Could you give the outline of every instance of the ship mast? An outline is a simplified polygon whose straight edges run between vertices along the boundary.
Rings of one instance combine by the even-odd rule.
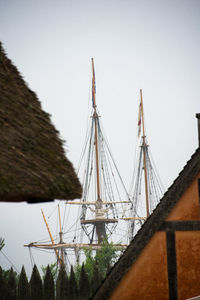
[[[99,204],[101,207],[102,205],[101,201],[102,202],[100,194],[100,184],[99,167],[99,161],[98,144],[98,138],[97,125],[99,118],[99,117],[96,110],[96,87],[95,78],[94,61],[92,57],[92,75],[93,73],[92,82],[92,98],[94,111],[93,116],[94,121],[95,119],[95,145],[96,163],[96,176],[97,194],[97,202],[101,202]]]
[[[161,198],[163,194],[164,189],[157,173],[150,154],[146,136],[144,120],[144,115],[143,100],[142,89],[140,89],[140,100],[138,122],[138,138],[142,137],[141,138],[140,143],[140,149],[139,153],[138,160],[135,165],[136,171],[136,175],[133,179],[132,205],[132,209],[130,213],[130,217],[125,219],[129,220],[133,220],[129,224],[129,240],[133,240],[132,239],[134,235],[142,224],[149,216],[158,203]],[[142,192],[144,189],[144,198]],[[143,179],[143,174],[144,176],[144,182]],[[143,217],[140,215],[145,215]]]
[[[97,111],[96,98],[96,87],[95,74],[94,61],[92,57],[92,104],[93,110],[92,119],[92,123],[90,139],[91,143],[89,152],[91,155],[88,156],[87,179],[83,188],[85,192],[82,201],[69,201],[66,203],[76,205],[78,204],[82,206],[81,224],[84,231],[88,237],[90,242],[90,247],[94,249],[100,248],[103,241],[113,231],[116,226],[118,222],[116,211],[116,204],[131,204],[127,192],[126,193],[126,200],[122,201],[116,201],[112,188],[111,180],[108,169],[108,163],[106,158],[105,158],[107,150],[111,156],[110,150],[106,149],[107,145],[103,136],[100,124],[99,116]],[[93,170],[92,163],[92,153],[91,148],[94,145],[95,171],[95,176],[96,192],[95,199],[91,201],[86,200],[87,196],[88,196],[87,192],[89,189],[89,178]],[[87,208],[94,213],[95,217],[89,218],[86,214]],[[119,249],[123,249],[128,245],[124,245],[120,244],[114,244]],[[88,231],[88,226],[90,225],[94,226],[92,230]],[[105,184],[106,180],[106,193],[101,184]],[[125,191],[125,188],[122,181],[121,182]],[[96,234],[96,241],[94,235],[94,231]],[[112,216],[111,218],[109,215],[110,211]],[[110,230],[109,226],[113,228]],[[113,172],[111,172],[113,177]],[[117,172],[119,174],[118,169]],[[104,190],[104,194],[102,191]]]
[[[97,212],[102,209],[102,201],[100,193],[100,183],[99,164],[99,160],[98,141],[98,127],[99,117],[96,110],[96,89],[95,76],[94,61],[92,57],[92,99],[94,111],[93,115],[95,130],[95,151],[96,171],[96,182],[97,190],[96,209],[96,218],[97,216]],[[101,244],[102,241],[105,236],[105,225],[100,223],[101,224],[96,224],[96,232],[98,240],[98,244]]]
[[[142,89],[140,89],[140,102],[141,108],[140,106],[141,111],[142,129],[143,132],[142,139],[143,140],[142,145],[143,156],[144,170],[145,188],[146,207],[146,217],[150,216],[149,215],[149,196],[148,185],[147,168],[147,158],[146,156],[147,152],[147,148],[148,146],[146,142],[145,128],[144,123],[144,117],[143,102]]]

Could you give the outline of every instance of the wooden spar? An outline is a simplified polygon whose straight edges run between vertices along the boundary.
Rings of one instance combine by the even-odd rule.
[[[46,218],[42,209],[41,210],[43,217],[45,223],[50,237],[53,245],[54,244],[55,244],[53,237],[51,233],[50,229],[46,220]]]
[[[88,201],[87,202],[83,201],[68,201],[64,204],[80,205],[96,205],[96,202]],[[109,205],[107,204],[111,205],[116,204],[129,203],[130,205],[130,201],[109,201],[111,202],[105,201],[107,202],[103,201],[102,202],[103,205]]]
[[[74,244],[66,243],[51,245],[53,244],[34,244],[32,243],[28,245],[23,245],[26,247],[33,247],[43,249],[49,249],[53,250],[64,249],[68,248],[69,249],[85,249],[100,250],[102,246],[98,244]],[[123,250],[127,248],[127,245],[125,244],[112,244],[113,247],[117,250]]]
[[[143,151],[144,167],[145,184],[145,188],[146,204],[146,214],[148,218],[149,214],[149,203],[148,186],[147,170],[146,159],[146,146],[147,148],[145,132],[144,121],[143,103],[142,89],[140,89],[141,108],[141,115],[142,123],[143,137],[142,135],[143,141],[142,147]]]
[[[41,208],[42,215],[48,231],[52,244],[53,245],[55,245],[55,243],[52,235],[50,229],[46,220],[46,218],[42,209]],[[57,259],[60,263],[60,259],[58,250],[55,250],[56,255],[57,257]]]
[[[129,217],[125,218],[119,218],[126,221],[133,220],[145,220],[148,218],[146,217]]]
[[[93,115],[95,122],[95,147],[96,163],[96,167],[97,191],[97,201],[99,202],[103,201],[101,200],[100,191],[100,184],[99,167],[99,161],[98,144],[98,134],[97,123],[98,115],[96,111],[96,93],[95,89],[96,89],[95,77],[94,62],[93,57],[92,59],[92,71],[93,75],[92,80],[92,98],[94,110],[94,114]]]

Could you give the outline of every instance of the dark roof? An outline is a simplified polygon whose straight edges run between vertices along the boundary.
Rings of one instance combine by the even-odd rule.
[[[108,299],[111,295],[120,282],[124,275],[128,272],[130,268],[137,259],[140,254],[144,248],[148,243],[154,234],[158,231],[161,226],[163,222],[169,214],[172,209],[180,198],[180,197],[198,174],[200,171],[200,148],[198,148],[179,175],[165,194],[156,208],[152,214],[148,218],[136,235],[124,253],[120,258],[118,262],[116,263],[95,294],[92,298],[93,300],[102,299]]]
[[[59,138],[59,134],[50,120],[50,115],[43,111],[39,101],[35,93],[31,91],[14,65],[7,57],[0,43],[0,201],[20,201],[35,202],[48,201],[56,199],[73,199],[81,197],[82,189],[76,174],[70,161],[66,158],[63,147],[63,141]]]

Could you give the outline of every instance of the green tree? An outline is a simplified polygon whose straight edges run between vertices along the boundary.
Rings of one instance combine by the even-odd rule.
[[[96,251],[96,255],[94,255],[94,251],[91,250],[93,249],[84,249],[85,257],[85,261],[84,266],[85,264],[85,269],[88,275],[90,282],[92,278],[95,266],[97,263],[101,279],[102,278],[105,278],[106,274],[118,259],[121,254],[121,251],[117,250],[116,249],[113,244],[108,242],[105,238],[102,243],[102,246],[100,250]],[[81,266],[77,265],[75,268],[76,278],[78,278],[79,280],[80,274]]]
[[[116,250],[113,244],[108,242],[107,239],[104,239],[102,243],[102,245],[101,249],[96,252],[96,256],[95,258],[98,264],[100,273],[103,278],[105,278],[106,275],[108,270],[111,268],[118,259],[121,253],[121,252]]]
[[[99,267],[97,261],[96,262],[94,266],[93,275],[91,279],[91,288],[92,294],[96,291],[100,284],[102,280],[101,273],[100,275]]]
[[[106,238],[102,241],[102,246],[100,250],[96,251],[96,253],[91,249],[84,249],[85,257],[84,269],[88,277],[88,281],[91,282],[91,292],[93,292],[97,288],[100,283],[105,277],[114,264],[118,259],[122,252],[118,250],[114,247],[113,243],[109,243]],[[79,264],[75,266],[75,276],[78,283],[79,281],[79,291],[83,291],[80,285],[81,283],[81,276],[82,268]]]
[[[36,265],[34,265],[34,266],[31,277],[29,285],[30,293],[30,300],[42,300],[43,293],[42,289],[43,290],[42,280],[40,276],[39,272]]]
[[[69,295],[70,300],[77,300],[79,295],[77,283],[75,275],[73,268],[73,266],[71,266],[70,276],[69,281]]]
[[[0,292],[1,300],[6,300],[7,283],[7,282],[3,269],[0,267]]]
[[[21,271],[19,278],[18,285],[18,300],[29,300],[29,285],[28,281],[24,267],[23,265]]]
[[[54,281],[50,268],[50,267],[48,264],[46,271],[46,273],[44,279],[44,300],[55,300],[55,290]]]
[[[81,268],[79,284],[79,298],[80,300],[84,300],[88,299],[88,298],[90,294],[90,284],[89,280],[88,275],[85,269],[84,263],[83,263]]]
[[[69,282],[64,266],[62,265],[59,271],[59,274],[56,283],[56,300],[69,300]]]
[[[57,275],[58,268],[57,266],[57,262],[50,264],[49,267],[54,280],[55,282]],[[43,274],[43,278],[44,280],[46,273],[48,265],[47,267],[46,267],[42,265],[41,267]]]
[[[81,268],[82,266],[80,264],[76,264],[74,267],[74,271],[77,284],[78,283],[80,278]]]
[[[84,249],[84,252],[86,257],[85,261],[84,266],[89,278],[90,281],[91,279],[92,278],[95,264],[95,257],[93,257],[93,254],[92,249]]]
[[[11,269],[9,273],[8,272],[7,287],[7,299],[12,300],[16,300],[17,298],[17,287],[16,276],[12,268]]]

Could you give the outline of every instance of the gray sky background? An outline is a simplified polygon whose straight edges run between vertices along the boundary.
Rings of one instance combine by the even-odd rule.
[[[97,104],[111,149],[127,188],[130,186],[133,169],[136,140],[139,97],[139,88],[143,89],[144,106],[147,135],[153,157],[165,188],[169,187],[198,146],[196,113],[200,111],[200,98],[199,94],[200,80],[200,0],[122,0],[80,1],[59,0],[55,1],[49,0],[0,0],[0,38],[9,57],[17,67],[32,90],[36,92],[42,104],[43,109],[52,115],[52,121],[66,143],[67,155],[76,168],[78,163],[85,137],[86,128],[91,109],[91,57],[94,57],[96,74]],[[53,204],[40,204],[36,205],[0,203],[0,236],[5,238],[6,245],[3,250],[20,272],[23,263],[30,274],[31,266],[29,252],[22,245],[48,236],[40,211],[41,207],[48,215],[56,205],[55,201]],[[52,257],[40,251],[35,259],[39,266],[53,261]],[[10,265],[0,252],[0,266],[10,269]]]

